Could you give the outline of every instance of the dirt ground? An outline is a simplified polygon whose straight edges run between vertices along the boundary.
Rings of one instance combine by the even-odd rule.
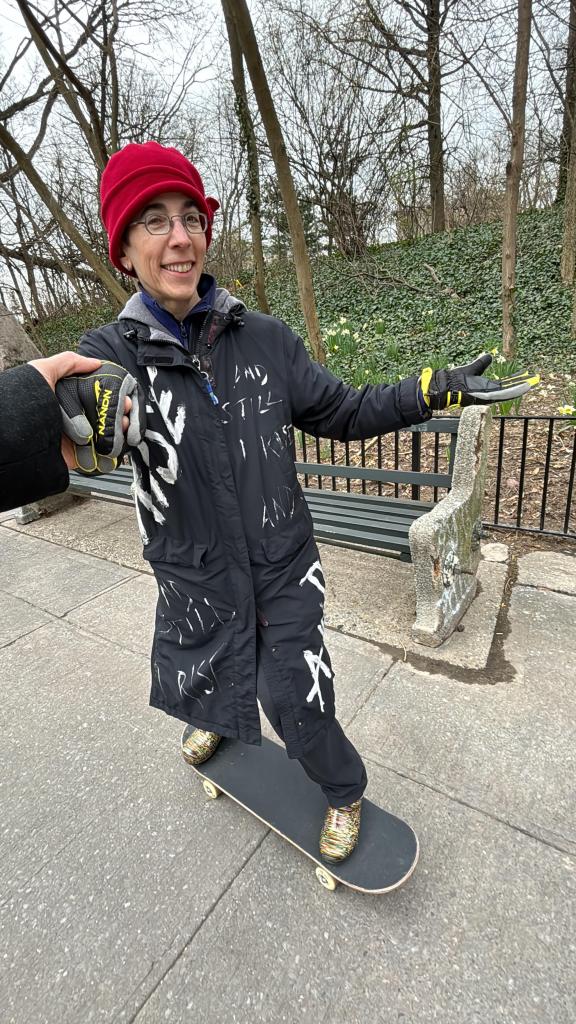
[[[560,373],[542,373],[540,385],[523,398],[520,410],[521,415],[557,415],[559,407],[567,403],[576,404],[570,401],[572,388],[576,389],[576,373]]]
[[[521,556],[530,552],[540,550],[553,551],[558,553],[572,555],[576,555],[576,535],[569,537],[551,537],[540,534],[531,534],[517,531],[494,529],[484,529],[482,539],[483,543],[492,542],[505,544],[509,547],[512,557],[516,560]]]

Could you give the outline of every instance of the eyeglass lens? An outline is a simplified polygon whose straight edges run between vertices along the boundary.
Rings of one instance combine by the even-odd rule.
[[[147,230],[152,234],[168,234],[175,220],[180,220],[186,231],[190,234],[201,233],[206,230],[207,223],[207,219],[205,215],[199,212],[191,211],[191,212],[170,217],[165,214],[161,214],[151,213],[145,217],[143,223]]]

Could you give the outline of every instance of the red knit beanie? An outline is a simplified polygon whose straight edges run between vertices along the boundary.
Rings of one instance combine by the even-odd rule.
[[[165,192],[180,192],[192,197],[201,212],[207,216],[206,245],[210,244],[213,215],[220,205],[216,199],[206,196],[202,180],[195,166],[176,149],[151,141],[143,144],[129,144],[111,156],[103,172],[100,185],[101,215],[109,240],[109,254],[111,262],[123,273],[127,273],[120,260],[123,236],[128,223],[156,196]]]

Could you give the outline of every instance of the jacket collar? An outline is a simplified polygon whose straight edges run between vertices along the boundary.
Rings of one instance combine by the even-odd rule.
[[[198,286],[199,300],[187,313],[181,321],[167,310],[143,289],[140,292],[143,302],[147,309],[161,325],[169,331],[177,340],[182,341],[183,337],[189,339],[192,326],[196,317],[213,309],[216,291],[216,280],[212,275],[202,274]]]
[[[135,321],[148,327],[151,341],[174,342],[175,338],[174,334],[170,332],[166,326],[157,319],[152,311],[147,306],[140,291],[131,296],[117,319]],[[214,287],[214,303],[212,308],[223,317],[232,312],[239,314],[246,309],[245,303],[233,296],[224,288]]]

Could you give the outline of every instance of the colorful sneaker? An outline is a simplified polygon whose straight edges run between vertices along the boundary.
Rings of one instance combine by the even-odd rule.
[[[215,751],[222,737],[213,732],[203,730],[187,725],[183,732],[181,740],[181,751],[184,758],[190,765],[198,765],[209,759]]]
[[[359,838],[362,798],[349,805],[338,808],[328,807],[320,837],[320,853],[323,860],[329,863],[337,863],[342,861],[350,855],[356,847]]]

